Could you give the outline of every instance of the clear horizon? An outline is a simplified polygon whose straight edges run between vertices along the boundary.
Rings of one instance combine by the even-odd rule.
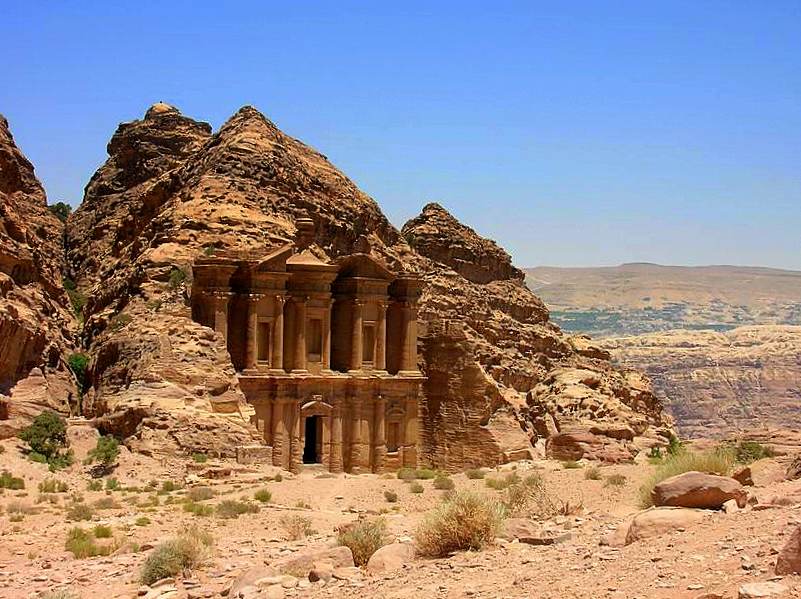
[[[206,2],[138,3],[129,7],[70,2],[56,4],[8,2],[0,28],[9,57],[0,106],[21,149],[34,165],[50,200],[79,204],[85,184],[106,158],[105,146],[119,123],[142,117],[149,104],[163,100],[217,128],[242,105],[252,104],[289,134],[317,148],[378,203],[397,228],[430,201],[437,201],[463,222],[503,246],[519,266],[590,267],[639,262],[688,266],[729,264],[801,270],[801,5],[779,1],[760,6],[679,2],[664,6],[599,2],[581,4],[503,2],[490,8],[480,3],[406,3],[402,7],[353,2],[288,5],[238,1],[221,7]]]

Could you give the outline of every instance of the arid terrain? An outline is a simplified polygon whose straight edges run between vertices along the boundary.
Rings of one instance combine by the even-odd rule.
[[[280,565],[295,557],[337,546],[337,528],[362,518],[383,518],[387,525],[387,542],[411,544],[424,516],[443,501],[444,491],[435,489],[433,481],[404,482],[391,475],[333,475],[312,471],[296,475],[269,467],[245,467],[227,460],[198,463],[183,459],[156,459],[123,451],[114,475],[114,490],[86,490],[91,479],[80,464],[52,475],[44,465],[30,463],[19,451],[17,440],[3,441],[3,466],[24,478],[25,488],[0,495],[0,597],[14,599],[62,589],[73,591],[75,597],[216,597],[238,591],[244,580],[263,579],[260,597],[412,597],[665,598],[736,597],[743,584],[774,581],[785,589],[784,598],[801,594],[801,577],[773,575],[776,559],[794,526],[801,524],[801,481],[784,481],[785,458],[764,459],[752,465],[755,486],[747,492],[760,503],[732,513],[707,511],[697,520],[623,546],[615,542],[613,531],[624,529],[637,509],[637,488],[657,466],[644,463],[593,468],[589,463],[570,469],[553,460],[523,461],[487,471],[485,479],[468,479],[463,473],[451,477],[457,490],[473,489],[489,497],[504,501],[507,491],[490,489],[486,482],[515,473],[522,479],[536,472],[552,500],[571,501],[570,513],[531,520],[536,538],[527,541],[499,539],[481,551],[457,552],[446,558],[405,557],[396,567],[372,565],[365,568],[339,567],[315,583],[296,570],[288,577]],[[143,587],[138,576],[151,547],[194,525],[209,533],[215,543],[200,566],[151,587]],[[115,546],[112,555],[77,559],[65,549],[68,532],[75,527],[91,530],[98,525],[110,527],[112,535],[96,542]],[[70,438],[79,460],[92,445],[96,433],[85,424],[70,427]],[[259,511],[225,519],[217,506],[227,499],[258,506]],[[290,517],[307,518],[308,536],[291,541]],[[63,492],[37,493],[37,486],[47,479],[66,483]],[[90,506],[84,520],[75,520],[74,504]],[[266,489],[272,494],[268,502],[255,501],[254,493]],[[209,513],[189,513],[185,505],[204,505]],[[387,491],[397,493],[396,501],[388,501]],[[413,485],[421,485],[422,492],[412,493]]]
[[[568,331],[583,331],[599,338],[600,345],[611,352],[616,362],[648,373],[656,391],[674,417],[680,435],[695,437],[734,435],[760,428],[801,427],[801,326],[801,272],[763,268],[719,266],[701,267],[671,267],[648,264],[632,264],[606,268],[527,268],[527,282],[548,304],[553,319]]]

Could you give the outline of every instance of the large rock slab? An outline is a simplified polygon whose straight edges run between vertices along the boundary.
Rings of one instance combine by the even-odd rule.
[[[771,597],[780,597],[785,595],[789,591],[786,586],[776,582],[758,582],[745,584],[738,588],[738,599],[761,599]]]
[[[731,478],[693,471],[684,473],[667,479],[656,485],[652,491],[651,498],[655,506],[668,506],[707,509],[720,509],[726,501],[734,499],[740,508],[746,507],[747,493],[739,482]]]
[[[629,526],[626,536],[625,545],[645,539],[662,535],[670,532],[683,530],[701,522],[705,515],[703,511],[692,509],[669,507],[660,507],[646,510],[636,515]]]
[[[370,558],[366,566],[367,570],[373,573],[379,573],[388,572],[400,569],[405,565],[411,562],[415,556],[415,549],[413,545],[409,543],[392,543],[379,548]]]
[[[775,569],[776,574],[780,575],[797,574],[801,574],[801,526],[797,526],[779,554]]]

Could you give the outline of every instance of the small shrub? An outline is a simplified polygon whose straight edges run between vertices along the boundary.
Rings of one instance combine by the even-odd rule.
[[[118,458],[119,454],[119,441],[111,435],[100,436],[97,441],[96,446],[88,453],[88,459],[90,462],[96,462],[100,465],[103,472],[109,471]],[[108,479],[112,481],[117,479]]]
[[[483,469],[477,468],[479,469],[470,469],[465,472],[467,478],[472,480],[483,479],[487,473]]]
[[[684,445],[682,441],[675,435],[671,434],[668,445],[667,452],[669,456],[674,456],[678,455],[684,451]]]
[[[601,480],[602,477],[601,472],[599,467],[595,466],[591,466],[585,471],[584,475],[586,480]]]
[[[249,513],[257,513],[259,509],[258,505],[232,500],[224,500],[216,506],[216,515],[221,518],[228,519],[237,518],[241,515]]]
[[[68,486],[65,482],[55,479],[49,478],[42,481],[38,486],[38,490],[42,493],[64,493],[68,491]]]
[[[618,474],[614,474],[607,477],[605,482],[605,486],[625,486],[627,479],[624,475]]]
[[[93,534],[95,538],[112,538],[112,528],[106,525],[98,524],[93,529]]]
[[[72,207],[68,204],[62,201],[60,201],[53,204],[48,205],[47,209],[63,223],[65,223],[72,211]]]
[[[382,517],[374,520],[363,520],[351,525],[344,527],[338,532],[337,539],[338,544],[349,548],[352,552],[355,565],[363,566],[378,549],[387,544],[389,540],[386,529],[386,524]]]
[[[462,491],[454,494],[449,500],[444,501],[427,516],[418,527],[415,533],[415,544],[420,555],[431,557],[444,557],[455,551],[464,550],[479,550],[494,541],[504,516],[504,508],[500,503],[479,494],[469,491]]]
[[[7,513],[12,514],[23,514],[23,515],[35,513],[37,510],[33,507],[27,504],[17,501],[11,501],[6,507]]]
[[[210,499],[214,496],[214,491],[210,487],[206,486],[197,486],[189,489],[187,496],[188,500],[192,502],[202,501]]]
[[[725,475],[729,474],[733,467],[735,461],[733,452],[724,450],[718,450],[702,453],[697,453],[683,450],[669,455],[665,460],[640,487],[639,494],[639,502],[642,508],[646,509],[652,505],[651,492],[656,485],[666,479],[686,472],[697,471],[710,474]]]
[[[311,525],[311,519],[307,517],[299,515],[283,516],[279,521],[279,523],[285,531],[289,540],[299,540],[315,533]]]
[[[117,332],[121,330],[126,326],[131,323],[133,319],[131,315],[124,313],[118,313],[112,318],[110,322],[109,327],[112,332]]]
[[[661,461],[663,457],[662,451],[660,447],[656,446],[652,446],[648,452],[647,456],[649,460],[657,460]]]
[[[426,468],[416,469],[416,478],[420,480],[432,480],[437,478],[438,474],[436,471]]]
[[[412,468],[400,468],[397,473],[397,478],[404,481],[411,481],[417,478],[416,470]]]
[[[761,444],[755,441],[740,441],[733,449],[736,462],[743,464],[750,464],[758,460],[776,456],[775,452],[769,447]]]
[[[0,489],[20,490],[25,488],[25,484],[23,479],[19,477],[14,477],[9,471],[5,470],[0,474]]]
[[[57,590],[48,591],[41,595],[39,599],[80,599],[80,596],[76,594],[70,590],[66,589],[59,589]]]
[[[68,533],[65,545],[65,549],[73,554],[75,558],[80,559],[91,557],[98,555],[99,549],[93,538],[89,532],[79,527],[73,527]]]
[[[72,453],[61,453],[67,444],[66,429],[66,420],[54,412],[45,411],[35,417],[31,425],[20,432],[19,437],[29,445],[29,456],[36,461],[43,461],[49,464],[53,470],[65,467],[72,463]]]
[[[203,504],[197,503],[191,501],[186,503],[185,502],[183,509],[185,511],[201,517],[209,516],[214,513],[214,507],[210,505]]]
[[[433,484],[434,488],[440,490],[451,490],[455,488],[453,480],[448,477],[444,476],[439,476],[433,480]]]
[[[68,521],[90,521],[94,514],[94,510],[89,506],[83,503],[74,503],[68,510],[66,516]]]
[[[398,495],[395,491],[389,490],[385,490],[384,493],[384,497],[387,502],[392,503],[396,503],[398,500]]]
[[[283,478],[281,474],[282,473],[278,473],[274,476],[273,480],[276,482],[282,482]]]
[[[158,494],[162,495],[170,493],[175,491],[181,488],[181,486],[172,481],[168,480],[163,482],[159,491]]]
[[[409,486],[409,491],[412,493],[418,494],[423,493],[424,489],[423,484],[422,486],[419,482],[413,481]]]
[[[254,499],[262,503],[267,503],[271,501],[272,495],[270,491],[266,488],[261,488],[254,493]]]
[[[105,489],[109,491],[114,491],[120,489],[120,484],[116,478],[108,478],[105,483]]]
[[[101,510],[119,509],[121,506],[113,497],[107,496],[108,497],[103,497],[95,501],[93,505],[96,509]]]
[[[136,526],[143,527],[148,525],[151,523],[150,519],[144,516],[141,516],[136,519],[134,523]]]
[[[181,269],[174,266],[170,273],[168,284],[171,289],[176,290],[186,281],[187,277],[186,273]]]
[[[213,542],[211,536],[194,527],[174,538],[159,544],[147,558],[142,567],[140,579],[143,584],[149,585],[161,579],[174,576],[184,570],[196,567],[205,561],[209,555]]]
[[[512,485],[520,482],[519,476],[513,472],[501,477],[497,477],[485,478],[485,484],[487,487],[498,491],[503,490]]]
[[[82,393],[86,388],[87,384],[86,373],[90,361],[88,355],[80,352],[69,354],[67,361],[69,368],[73,373],[78,384],[78,388]],[[73,302],[76,313],[80,311]],[[81,308],[84,306],[81,303]]]
[[[562,462],[562,467],[565,469],[579,469],[582,467],[580,463],[574,460],[568,460]]]
[[[192,458],[195,463],[205,463],[208,461],[208,457],[206,454],[202,453],[192,453]]]
[[[92,491],[98,491],[102,490],[103,486],[103,482],[100,480],[90,480],[87,484],[87,490]]]

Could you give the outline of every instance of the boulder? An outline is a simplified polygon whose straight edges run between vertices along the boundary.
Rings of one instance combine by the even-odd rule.
[[[751,468],[746,466],[739,469],[732,474],[732,478],[737,481],[744,486],[753,486],[754,484]]]
[[[661,535],[669,532],[682,530],[701,522],[705,513],[699,510],[673,507],[659,507],[649,509],[639,513],[633,518],[626,535],[625,546],[637,541]]]
[[[369,558],[366,568],[369,572],[376,573],[387,572],[400,569],[413,560],[415,555],[415,549],[413,545],[408,543],[391,543],[380,548]]]
[[[319,574],[325,572],[332,572],[334,568],[350,567],[354,566],[353,554],[349,548],[344,546],[337,546],[328,548],[316,548],[304,549],[297,553],[282,559],[272,564],[275,569],[282,573],[304,578],[309,576],[311,572],[315,571]]]
[[[786,478],[789,480],[795,480],[801,478],[801,454],[797,454],[799,455],[794,456],[792,460],[788,466],[786,470]]]
[[[801,526],[797,526],[779,554],[775,569],[776,575],[801,574]]]
[[[655,486],[651,494],[651,498],[655,506],[668,506],[707,509],[720,509],[727,500],[734,499],[740,508],[745,507],[747,500],[747,494],[739,482],[731,478],[692,471],[668,478]]]
[[[522,518],[509,518],[504,521],[498,537],[511,541],[523,537],[532,537],[539,535],[539,526],[534,522],[530,520]]]
[[[776,582],[756,582],[742,585],[738,590],[738,599],[759,599],[769,597],[779,597],[783,595],[788,591],[787,587]]]

